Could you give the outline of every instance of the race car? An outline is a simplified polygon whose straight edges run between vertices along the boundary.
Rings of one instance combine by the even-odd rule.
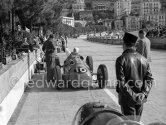
[[[98,70],[97,68],[97,73],[93,73],[93,61],[92,56],[87,56],[85,61],[84,58],[78,54],[74,55],[70,54],[64,62],[64,65],[62,66],[61,67],[59,59],[56,59],[57,64],[59,64],[60,65],[56,65],[55,70],[55,77],[57,84],[57,89],[62,89],[65,87],[72,87],[76,88],[81,87],[88,87],[94,83],[98,83],[99,88],[101,88],[101,89],[105,87],[107,83],[108,79],[108,72],[107,67],[103,64],[99,65]],[[95,81],[93,78],[94,75],[97,75],[97,79]],[[63,68],[62,72],[61,69],[61,68]],[[62,73],[63,70],[63,75]]]
[[[143,125],[143,123],[129,120],[130,119],[117,110],[113,108],[107,104],[102,102],[88,102],[80,107],[76,113],[74,117],[71,125]]]

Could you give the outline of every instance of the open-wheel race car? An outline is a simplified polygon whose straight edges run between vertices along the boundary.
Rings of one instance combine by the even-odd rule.
[[[106,86],[108,79],[108,72],[107,67],[103,64],[99,65],[98,70],[97,68],[97,73],[93,73],[93,61],[92,56],[87,56],[85,61],[84,58],[78,54],[70,54],[64,62],[64,65],[62,66],[60,64],[60,60],[58,59],[56,59],[57,64],[58,64],[55,68],[55,72],[54,76],[56,80],[57,84],[57,89],[61,89],[65,87],[74,87],[72,88],[81,87],[87,87],[92,85],[92,83],[98,83],[100,89],[104,88]],[[97,76],[97,80],[94,80],[93,77],[95,75]],[[62,70],[61,69],[62,68],[64,69]],[[63,73],[62,75],[62,72],[63,70]]]
[[[127,117],[117,110],[106,104],[102,102],[90,102],[85,104],[80,107],[75,115],[71,125],[143,125],[143,123],[131,120]]]

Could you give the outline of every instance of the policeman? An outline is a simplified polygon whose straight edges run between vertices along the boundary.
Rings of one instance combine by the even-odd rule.
[[[146,101],[152,86],[152,82],[153,80],[149,65],[146,58],[137,52],[136,53],[135,44],[137,40],[137,37],[131,34],[127,33],[124,34],[123,41],[124,41],[123,46],[124,51],[121,56],[117,58],[116,63],[116,75],[118,83],[116,90],[117,90],[119,99],[119,105],[120,103],[122,113],[126,116],[131,120],[138,121],[139,123],[142,113],[143,109],[143,105]]]
[[[54,44],[56,44],[53,39],[54,39],[53,35],[51,34],[46,42],[44,42],[42,49],[45,53],[46,58],[47,72],[47,81],[50,82],[50,80],[54,80],[53,79],[54,70],[53,70],[56,64],[55,65],[56,50],[56,45]]]

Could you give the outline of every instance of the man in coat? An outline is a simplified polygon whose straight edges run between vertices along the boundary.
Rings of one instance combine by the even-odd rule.
[[[121,56],[117,58],[116,63],[116,75],[118,83],[116,90],[118,92],[119,104],[120,104],[122,113],[126,116],[131,120],[138,121],[139,123],[142,113],[143,109],[143,105],[146,101],[152,86],[152,82],[153,80],[149,65],[145,57],[138,53],[135,48],[135,44],[137,40],[137,37],[131,34],[127,33],[124,34],[123,41],[124,41],[123,46],[124,51]]]
[[[54,36],[51,34],[46,42],[44,42],[42,49],[45,53],[46,59],[47,73],[47,82],[51,82],[49,81],[54,79],[53,78],[54,71],[53,69],[54,69],[56,64],[55,60],[57,51],[56,53],[56,44],[54,40]]]
[[[146,36],[145,32],[142,30],[140,30],[138,36],[139,34],[139,38],[140,38],[138,41],[136,49],[137,49],[137,52],[144,56],[147,60],[149,62],[151,62],[151,58],[150,53],[151,45],[150,41]]]

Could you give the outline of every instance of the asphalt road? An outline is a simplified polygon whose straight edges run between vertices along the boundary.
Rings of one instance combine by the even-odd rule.
[[[109,45],[89,42],[80,38],[76,39],[69,39],[68,48],[72,51],[74,47],[80,47],[80,54],[84,56],[84,57],[89,56],[93,56],[94,66],[94,72],[96,72],[99,65],[104,64],[107,66],[109,74],[109,87],[103,90],[97,89],[93,89],[89,90],[85,89],[81,89],[75,90],[67,89],[60,91],[58,91],[53,88],[48,88],[40,86],[40,88],[34,87],[26,90],[10,121],[8,125],[30,125],[28,124],[35,125],[71,125],[72,120],[76,112],[79,108],[81,106],[87,102],[94,101],[101,101],[120,111],[120,108],[117,101],[117,94],[115,91],[115,83],[116,79],[115,72],[115,61],[118,56],[120,56],[123,51],[121,46],[115,45]],[[166,78],[166,51],[156,50],[152,50],[151,54],[152,56],[152,60],[151,67],[153,75],[155,79],[156,83],[153,87],[148,99],[148,102],[145,104],[142,118],[141,120],[145,125],[154,122],[166,122],[166,100],[165,102],[166,96],[166,88],[165,84]],[[45,80],[46,78],[45,72],[44,74],[38,74],[34,75],[33,79],[34,81]],[[61,63],[62,65],[65,58],[66,58],[66,54],[58,54],[60,57]]]
[[[152,58],[151,67],[152,73],[155,80],[155,84],[152,89],[149,96],[148,101],[144,106],[144,109],[142,118],[142,122],[146,124],[153,122],[165,122],[166,124],[166,107],[165,109],[166,103],[166,84],[165,86],[166,80],[166,51],[160,50],[152,50],[151,53]],[[93,57],[95,69],[94,71],[96,71],[99,64],[104,64],[107,66],[109,73],[110,88],[108,88],[111,93],[117,97],[117,93],[115,91],[115,83],[116,79],[115,72],[115,61],[118,56],[120,56],[123,51],[121,46],[114,45],[110,45],[95,43],[89,42],[85,40],[79,39],[75,39],[70,41],[69,48],[71,48],[71,49],[75,46],[79,47],[80,49],[80,53],[85,56],[91,55]],[[115,98],[114,101],[116,101]]]

